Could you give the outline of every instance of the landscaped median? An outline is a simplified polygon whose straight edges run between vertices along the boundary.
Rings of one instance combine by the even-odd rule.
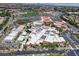
[[[79,34],[76,34],[76,36],[79,40]]]
[[[47,56],[64,56],[64,53],[59,54],[61,53],[51,53]]]

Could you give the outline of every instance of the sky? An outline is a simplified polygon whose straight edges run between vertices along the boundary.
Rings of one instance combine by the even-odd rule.
[[[79,3],[50,3],[52,4],[48,3],[51,5],[55,5],[62,6],[79,6]]]

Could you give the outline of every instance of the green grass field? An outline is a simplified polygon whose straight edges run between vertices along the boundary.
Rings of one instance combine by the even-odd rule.
[[[25,16],[37,16],[38,14],[38,12],[34,10],[30,10],[32,11],[27,11],[27,15]]]
[[[20,22],[27,23],[32,21],[29,19],[25,19],[27,18],[23,19],[19,19],[16,21],[17,23]]]

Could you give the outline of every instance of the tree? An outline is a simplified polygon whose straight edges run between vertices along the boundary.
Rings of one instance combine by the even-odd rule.
[[[63,30],[62,26],[60,29],[60,27],[56,27],[56,29],[60,32],[64,31]]]
[[[24,44],[23,47],[26,51],[27,47],[26,44],[25,46]]]
[[[11,17],[11,15],[8,10],[5,12],[5,16],[7,16]]]
[[[49,22],[48,25],[48,26],[53,27],[55,26],[53,22]]]

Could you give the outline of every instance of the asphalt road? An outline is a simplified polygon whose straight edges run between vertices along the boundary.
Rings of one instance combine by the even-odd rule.
[[[78,32],[79,30],[79,29],[78,29],[72,25],[71,25],[67,22],[66,21],[67,26],[74,32]]]
[[[10,56],[23,55],[33,54],[37,54],[48,53],[60,53],[61,54],[65,52],[64,50],[51,50],[45,51],[46,50],[42,51],[19,51],[11,53],[0,53],[0,56]]]
[[[76,49],[77,49],[72,39],[71,39],[69,34],[68,33],[65,35],[62,36],[64,37],[66,41],[68,41],[71,47],[69,48],[71,49],[70,52],[67,53],[67,55],[69,55],[73,56],[74,54],[74,56],[78,56],[78,55],[75,50]],[[72,52],[72,53],[71,54],[71,52]],[[73,52],[73,55],[72,54]]]

